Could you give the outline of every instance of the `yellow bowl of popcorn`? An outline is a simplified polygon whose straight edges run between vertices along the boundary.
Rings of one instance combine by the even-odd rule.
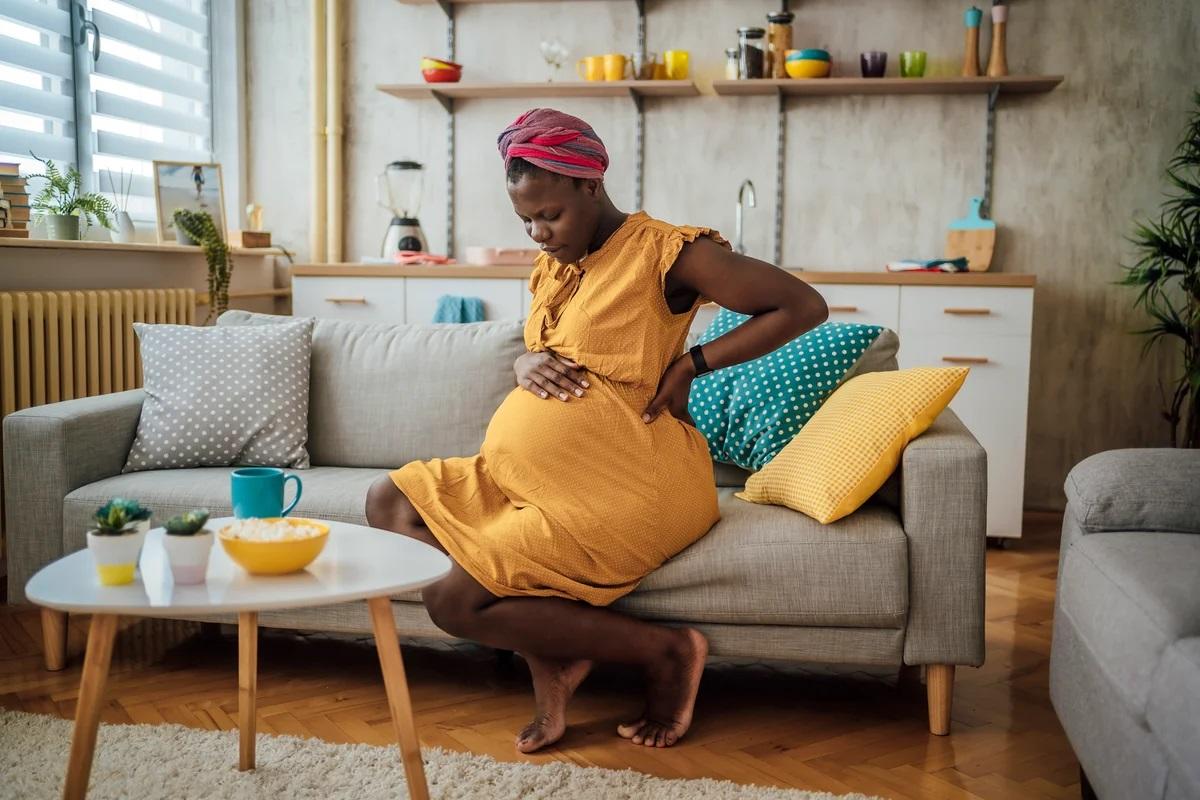
[[[328,539],[329,525],[314,520],[301,518],[249,518],[237,521],[219,529],[218,538],[229,557],[249,573],[256,575],[279,575],[303,570],[321,553]]]

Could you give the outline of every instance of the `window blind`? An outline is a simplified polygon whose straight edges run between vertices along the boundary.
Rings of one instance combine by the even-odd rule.
[[[18,161],[24,173],[40,171],[40,165],[30,157],[30,153],[64,162],[75,162],[73,79],[73,66],[70,39],[70,15],[66,3],[58,0],[4,0],[0,5],[0,161]]]
[[[86,105],[91,134],[88,141],[76,141],[73,53],[70,36],[71,20],[69,0],[0,0],[0,161],[21,161],[23,173],[41,171],[29,152],[67,163],[86,163],[82,153],[91,154],[91,188],[110,195],[128,193],[121,201],[136,222],[155,219],[152,160],[200,163],[213,161],[209,0],[86,0],[87,16],[99,29],[99,59],[86,58],[91,95]]]
[[[95,186],[102,191],[120,190],[123,171],[129,194],[127,210],[136,222],[155,219],[152,160],[204,163],[212,160],[212,133],[208,0],[88,0],[92,20],[100,30],[101,56],[92,66],[91,85],[93,118]]]

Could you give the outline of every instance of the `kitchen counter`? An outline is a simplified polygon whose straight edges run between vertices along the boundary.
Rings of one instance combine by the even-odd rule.
[[[972,273],[892,273],[881,271],[824,271],[795,268],[784,268],[811,284],[901,285],[999,287],[1032,287],[1036,285],[1036,276],[1031,274],[982,272]],[[495,278],[528,279],[533,267],[526,265],[473,266],[469,265],[396,265],[335,263],[331,264],[298,264],[291,267],[293,277],[411,277],[434,278]]]

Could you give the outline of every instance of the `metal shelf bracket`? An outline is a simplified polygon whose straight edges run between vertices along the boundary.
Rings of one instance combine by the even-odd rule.
[[[786,112],[786,97],[781,87],[777,89],[777,127],[776,160],[775,215],[773,239],[773,263],[779,265],[783,263],[783,231],[785,188],[786,142],[787,119]]]
[[[987,96],[986,127],[984,157],[984,174],[983,201],[981,209],[981,216],[989,219],[993,180],[994,154],[996,118],[995,114],[997,101],[1000,93],[1000,86],[993,86]]]

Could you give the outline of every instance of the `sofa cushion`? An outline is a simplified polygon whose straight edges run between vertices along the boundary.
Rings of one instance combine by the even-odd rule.
[[[68,494],[64,500],[64,550],[69,553],[86,545],[85,534],[89,519],[97,507],[114,495],[135,498],[153,510],[151,525],[160,526],[170,517],[198,507],[207,507],[214,517],[231,516],[230,489],[230,468],[197,468],[136,472],[104,479],[84,486]],[[365,500],[369,485],[386,470],[327,467],[315,467],[298,473],[303,482],[302,497],[291,515],[365,524]]]
[[[308,449],[314,465],[397,468],[411,461],[478,454],[488,424],[499,403],[516,387],[513,363],[525,351],[521,321],[497,321],[461,324],[389,324],[317,319],[313,329]],[[229,310],[218,319],[218,325],[254,325],[287,323],[295,318]]]
[[[717,623],[889,628],[903,628],[906,619],[908,591],[907,540],[894,511],[881,506],[870,506],[836,523],[823,526],[808,517],[785,508],[746,503],[734,497],[735,488],[719,488],[721,519],[709,533],[645,578],[635,591],[613,606],[651,619]]]
[[[1184,534],[1107,533],[1079,536],[1065,557],[1058,592],[1061,611],[1071,619],[1098,666],[1135,718],[1145,721],[1147,699],[1162,653],[1179,638],[1200,635],[1200,592],[1196,592],[1196,577],[1200,572],[1200,537]]]
[[[734,488],[718,489],[722,518],[707,535],[647,577],[635,591],[615,606],[649,618],[676,621],[746,624],[889,628],[903,628],[907,607],[907,542],[894,511],[875,505],[833,525],[821,526],[803,515],[779,507],[750,505],[733,497]],[[92,483],[70,493],[64,501],[64,547],[68,552],[84,548],[87,520],[97,507],[113,495],[137,498],[153,510],[152,525],[194,507],[208,507],[216,517],[230,515],[228,468],[133,472]],[[379,469],[316,467],[302,473],[304,492],[294,514],[365,525],[364,502],[370,484],[387,471]],[[399,596],[407,600],[419,599],[416,592]]]
[[[1189,533],[1200,533],[1200,450],[1162,448],[1158,449],[1128,449],[1108,451],[1084,459],[1069,472],[1064,489],[1080,526],[1087,533],[1110,531],[1155,531]]]
[[[1147,717],[1150,726],[1168,755],[1171,765],[1169,782],[1180,784],[1180,797],[1200,797],[1200,638],[1188,638],[1174,643],[1164,653],[1150,689]]]

